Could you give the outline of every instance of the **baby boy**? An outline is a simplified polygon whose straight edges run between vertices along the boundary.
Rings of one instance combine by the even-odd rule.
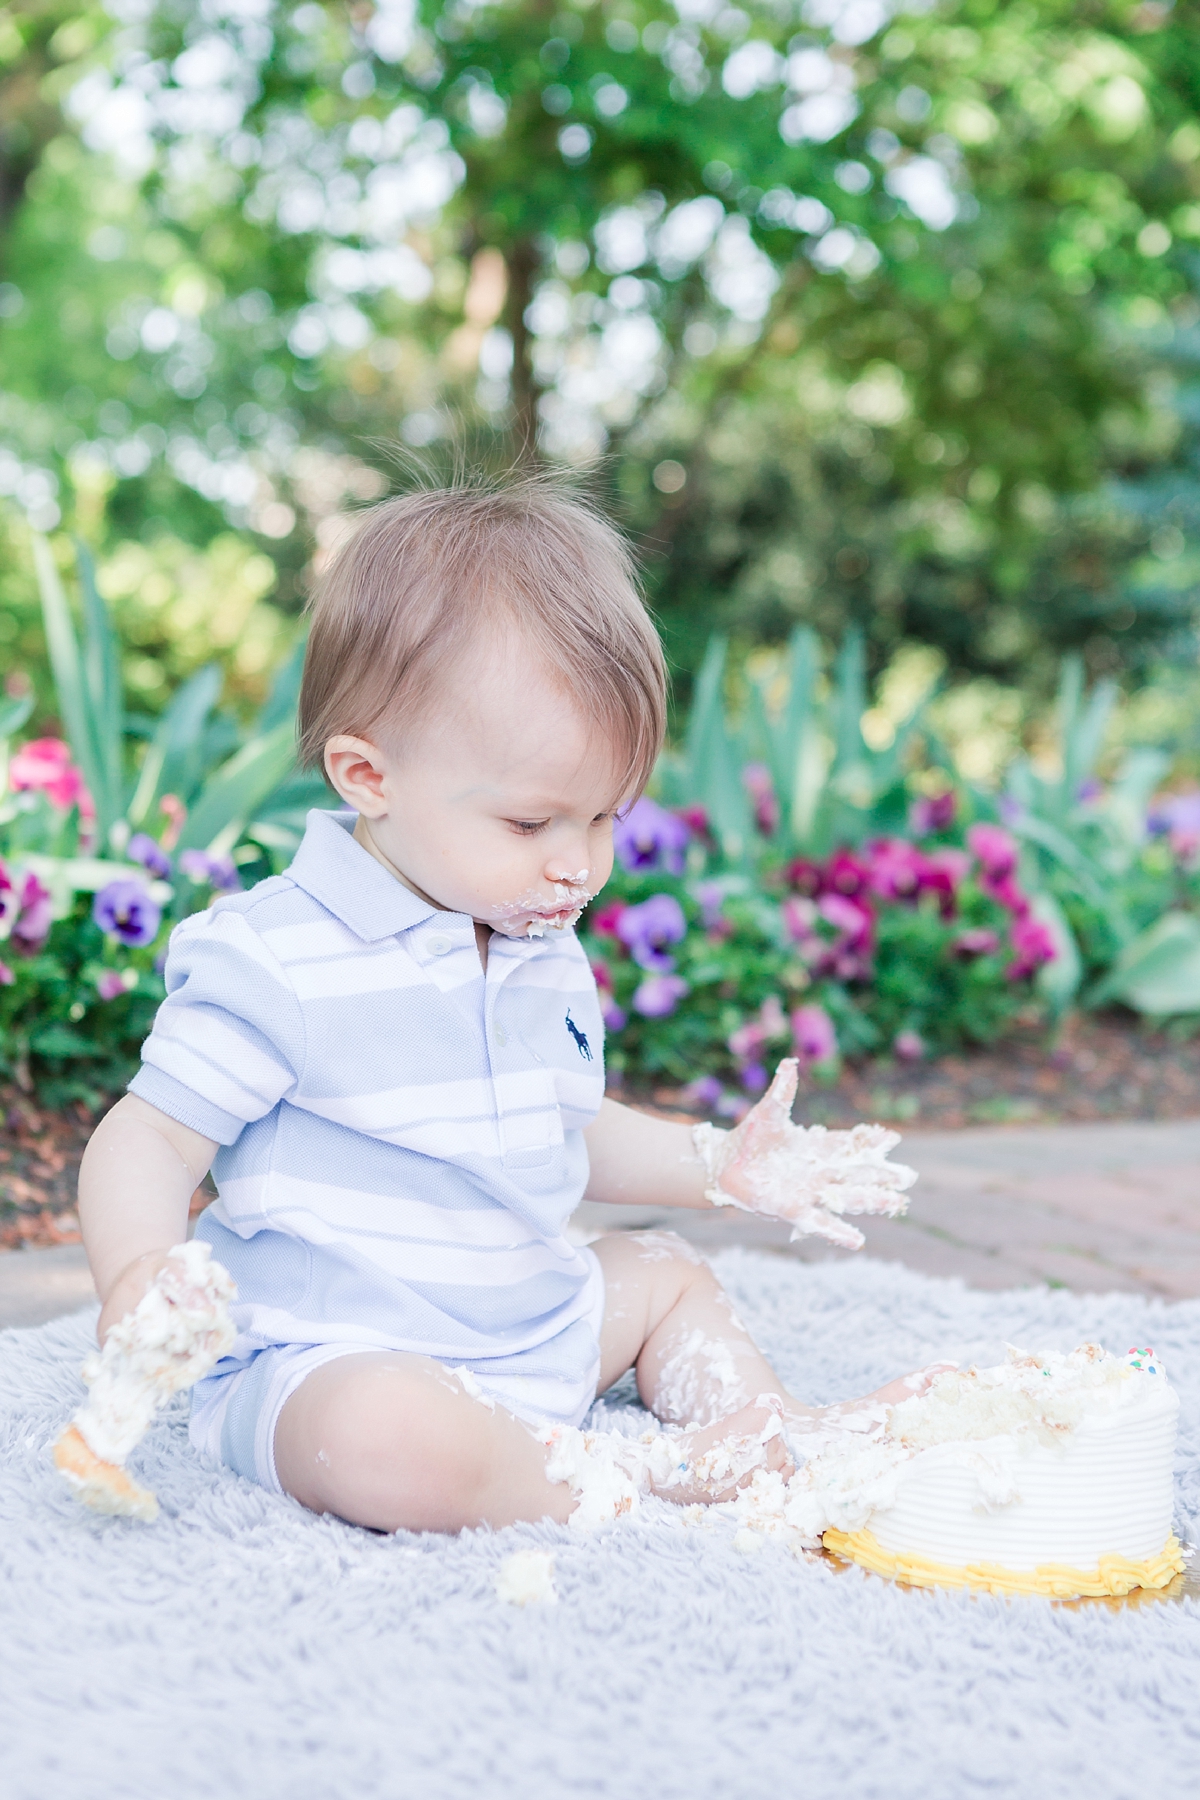
[[[633,1367],[645,1405],[683,1434],[668,1497],[686,1502],[726,1497],[705,1452],[729,1440],[760,1443],[762,1465],[789,1468],[784,1425],[811,1412],[788,1395],[743,1328],[707,1265],[673,1234],[617,1232],[579,1248],[563,1230],[578,1201],[697,1208],[728,1202],[784,1214],[793,1073],[732,1133],[702,1137],[604,1098],[603,1030],[593,978],[571,927],[611,872],[613,818],[641,792],[663,740],[666,686],[661,651],[619,536],[580,501],[535,482],[419,493],[373,509],[333,564],[314,606],[300,709],[302,761],[321,768],[346,810],[314,812],[290,869],[183,922],[171,936],[165,998],[130,1090],[95,1131],[80,1174],[80,1213],[106,1332],[136,1305],[186,1230],[189,1198],[211,1167],[219,1193],[197,1228],[238,1284],[236,1345],[193,1392],[192,1442],[263,1487],[369,1527],[446,1530],[571,1514],[576,1494],[547,1476],[546,1424],[579,1424],[598,1394]]]

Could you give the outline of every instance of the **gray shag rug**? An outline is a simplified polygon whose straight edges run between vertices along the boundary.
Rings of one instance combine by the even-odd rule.
[[[743,1800],[750,1795],[949,1800],[984,1794],[1023,1800],[1118,1800],[1193,1792],[1200,1767],[1200,1606],[1190,1599],[1064,1609],[1042,1600],[912,1592],[774,1547],[742,1555],[724,1523],[709,1531],[648,1520],[590,1537],[549,1525],[447,1538],[375,1535],[311,1515],[197,1459],[188,1446],[183,1402],[162,1419],[130,1464],[160,1495],[156,1526],[93,1518],[68,1497],[50,1463],[50,1445],[83,1391],[76,1372],[94,1325],[92,1313],[0,1336],[0,1788],[6,1800],[533,1800],[546,1796]],[[733,1251],[715,1261],[741,1312],[795,1391],[819,1401],[865,1391],[936,1356],[995,1361],[1005,1341],[1052,1349],[1095,1337],[1115,1350],[1150,1343],[1164,1358],[1182,1399],[1177,1528],[1190,1541],[1200,1502],[1200,1301],[1169,1306],[1121,1294],[1086,1298],[1044,1289],[985,1295],[870,1260],[809,1265]],[[552,1550],[559,1602],[518,1608],[497,1598],[496,1575],[506,1557],[525,1547]]]

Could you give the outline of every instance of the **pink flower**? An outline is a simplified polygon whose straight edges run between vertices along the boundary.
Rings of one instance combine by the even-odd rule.
[[[865,862],[845,848],[836,851],[827,864],[825,874],[825,886],[834,893],[852,897],[861,893],[868,884],[868,868]]]
[[[988,823],[976,823],[969,828],[967,834],[968,847],[978,860],[985,875],[995,882],[1003,881],[1015,875],[1019,853],[1017,842],[1003,827]]]
[[[1054,939],[1048,927],[1032,917],[1017,919],[1012,927],[1011,938],[1014,958],[1005,969],[1006,980],[1013,981],[1026,979],[1036,973],[1037,969],[1055,959],[1057,951]]]
[[[819,1004],[808,1004],[797,1009],[792,1015],[793,1044],[798,1057],[808,1065],[830,1061],[836,1057],[838,1047],[835,1027],[828,1013]]]
[[[620,919],[626,908],[626,902],[614,900],[599,908],[590,915],[588,922],[588,928],[594,936],[618,939],[617,929]]]
[[[780,810],[770,770],[764,763],[751,763],[742,770],[743,784],[752,799],[756,826],[763,835],[771,836],[777,828],[780,820]]]
[[[69,746],[57,738],[42,738],[25,743],[16,753],[9,763],[9,782],[14,790],[42,791],[54,807],[65,813],[78,804],[82,816],[94,816],[94,808],[80,772],[72,762]]]
[[[893,1042],[893,1050],[896,1056],[907,1061],[917,1061],[923,1059],[926,1054],[927,1047],[922,1037],[914,1030],[910,1029],[899,1032]]]
[[[677,815],[695,836],[711,842],[713,837],[711,824],[707,810],[702,805],[691,805],[676,809]]]
[[[121,974],[113,970],[103,970],[96,976],[96,985],[100,998],[107,1002],[122,996],[127,991]]]
[[[935,894],[938,898],[939,908],[943,918],[952,917],[956,907],[958,891],[971,866],[971,857],[967,852],[945,847],[934,849],[925,856],[921,880],[921,891]]]
[[[783,873],[786,884],[796,893],[811,899],[819,894],[824,883],[824,877],[820,866],[810,859],[800,858],[791,860],[785,867]]]
[[[761,1051],[766,1041],[767,1034],[760,1022],[755,1019],[732,1031],[727,1040],[727,1045],[732,1055],[740,1061],[755,1058]]]
[[[786,931],[795,943],[803,945],[817,938],[815,927],[818,915],[816,906],[811,899],[795,895],[788,895],[782,902],[781,911]]]
[[[909,808],[909,824],[914,836],[921,837],[948,830],[956,817],[957,799],[953,789],[937,796],[917,798]]]
[[[1030,908],[1029,899],[1011,876],[995,880],[985,875],[980,877],[979,884],[980,888],[1017,919],[1022,919],[1028,916]]]
[[[161,836],[161,845],[164,851],[171,852],[177,843],[187,816],[187,808],[179,797],[173,794],[164,794],[159,800],[159,809],[168,822]]]
[[[11,985],[15,982],[15,977],[12,970],[4,963],[0,961],[0,986],[6,986]]]
[[[999,948],[1000,939],[997,933],[985,928],[970,928],[963,931],[954,939],[952,947],[956,955],[971,958],[991,954]]]
[[[11,935],[13,943],[25,953],[32,954],[41,947],[49,933],[52,921],[52,899],[49,890],[44,887],[33,873],[29,871],[21,885],[17,902],[19,910]]]
[[[887,901],[914,901],[920,890],[925,869],[925,858],[915,846],[904,839],[880,839],[867,848],[870,859],[868,880],[871,891]]]

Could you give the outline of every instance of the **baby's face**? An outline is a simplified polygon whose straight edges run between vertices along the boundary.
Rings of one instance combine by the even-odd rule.
[[[374,848],[413,890],[438,905],[513,937],[538,936],[574,923],[587,899],[604,885],[611,871],[613,814],[620,801],[621,765],[616,752],[568,694],[547,681],[531,651],[518,640],[474,657],[458,675],[451,675],[430,719],[404,743],[370,744],[355,738],[334,738],[326,748],[327,765],[337,790],[359,813]]]

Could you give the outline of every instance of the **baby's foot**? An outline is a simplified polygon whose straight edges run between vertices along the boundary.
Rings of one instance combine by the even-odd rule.
[[[678,1448],[678,1464],[666,1477],[650,1481],[657,1496],[680,1504],[709,1504],[732,1500],[759,1469],[779,1471],[787,1479],[795,1470],[787,1444],[778,1405],[757,1403],[729,1415],[713,1425],[687,1432],[670,1441]]]
[[[819,1407],[809,1407],[790,1400],[784,1404],[788,1428],[798,1437],[831,1429],[867,1432],[885,1423],[887,1409],[926,1392],[938,1374],[958,1367],[953,1362],[937,1362],[888,1383],[869,1395]]]

